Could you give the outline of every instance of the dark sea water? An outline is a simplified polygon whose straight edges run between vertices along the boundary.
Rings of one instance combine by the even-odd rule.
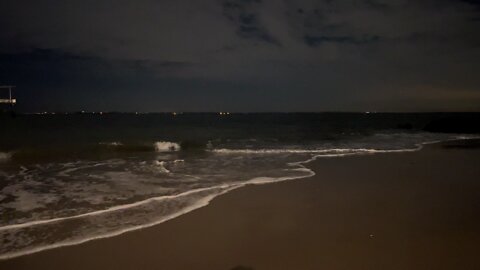
[[[50,248],[79,243],[93,239],[111,236],[160,223],[205,205],[214,197],[247,184],[262,184],[311,176],[315,173],[305,167],[306,162],[314,159],[371,154],[382,152],[417,151],[426,143],[474,137],[466,134],[422,132],[423,127],[433,120],[447,114],[380,114],[376,113],[268,114],[233,114],[225,115],[205,114],[111,114],[21,115],[16,117],[0,116],[0,260]]]

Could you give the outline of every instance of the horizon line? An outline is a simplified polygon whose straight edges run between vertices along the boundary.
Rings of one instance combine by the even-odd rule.
[[[69,114],[96,114],[100,115],[105,114],[170,114],[178,115],[185,114],[219,114],[223,115],[236,114],[323,114],[332,114],[336,113],[341,114],[424,114],[447,113],[480,113],[480,111],[242,111],[244,112],[238,111],[233,112],[231,111],[146,111],[104,111],[96,110],[88,111],[84,110],[82,111],[48,111],[26,112],[14,112],[17,114],[37,115],[56,114],[64,115]]]

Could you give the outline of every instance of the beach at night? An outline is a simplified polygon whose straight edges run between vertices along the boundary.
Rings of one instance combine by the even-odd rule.
[[[176,0],[98,1],[2,0],[0,4],[0,207],[0,270],[41,269],[198,269],[213,270],[312,269],[377,270],[413,269],[480,270],[476,247],[480,239],[480,75],[480,2],[476,0]]]

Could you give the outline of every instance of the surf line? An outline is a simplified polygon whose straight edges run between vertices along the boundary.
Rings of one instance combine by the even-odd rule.
[[[90,216],[93,216],[115,211],[132,208],[132,207],[139,206],[151,202],[177,198],[189,195],[200,192],[221,188],[227,188],[227,185],[221,185],[223,186],[218,186],[196,189],[187,191],[179,194],[162,196],[149,198],[144,200],[129,204],[121,205],[101,210],[85,213],[73,216],[63,217],[44,220],[33,221],[19,224],[8,225],[0,227],[0,231],[16,229],[45,224],[74,219]]]

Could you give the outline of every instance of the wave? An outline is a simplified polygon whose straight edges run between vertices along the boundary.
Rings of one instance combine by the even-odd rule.
[[[155,142],[154,146],[156,151],[159,152],[166,152],[179,151],[181,148],[179,144],[174,142],[162,141],[158,141],[160,142]]]
[[[42,251],[60,247],[74,245],[84,243],[92,240],[106,238],[116,236],[131,231],[145,228],[153,226],[172,219],[202,207],[208,205],[211,200],[217,196],[229,191],[231,189],[225,188],[222,190],[220,186],[220,189],[216,194],[215,192],[202,197],[194,202],[177,211],[161,217],[153,221],[111,231],[103,234],[95,235],[62,241],[52,244],[49,243],[44,245],[35,246],[30,243],[26,243],[29,248],[21,250],[0,254],[0,260],[9,259]],[[131,208],[143,206],[151,203],[182,197],[201,192],[218,189],[219,187],[212,187],[203,189],[193,190],[172,196],[164,196],[151,198],[131,204],[118,206],[107,209],[70,217],[52,219],[48,220],[35,221],[21,224],[5,226],[0,228],[0,231],[13,230],[24,228],[29,228],[29,231],[33,231],[35,227],[42,226],[47,226],[53,223],[64,222],[82,218],[98,216],[104,214],[117,212],[121,210],[127,210]],[[237,187],[231,187],[232,189]]]
[[[377,153],[396,152],[415,151],[419,148],[396,149],[388,150],[375,149],[363,148],[342,148],[320,149],[229,149],[223,148],[221,149],[213,149],[212,152],[223,154],[318,154],[324,156],[333,157],[349,155],[369,153]]]
[[[243,148],[215,147],[209,142],[195,141],[187,140],[179,142],[164,141],[150,142],[123,142],[119,141],[101,142],[93,145],[61,146],[55,147],[49,146],[48,148],[42,147],[27,149],[18,149],[13,152],[0,152],[0,162],[4,162],[10,159],[25,161],[36,160],[54,160],[59,157],[89,158],[92,153],[106,157],[114,158],[119,154],[158,152],[207,152],[219,154],[317,154],[326,157],[338,157],[359,154],[390,152],[399,152],[415,150],[419,146],[410,141],[418,138],[410,138],[406,141],[401,137],[397,139],[394,135],[388,134],[388,139],[393,140],[394,144],[390,146],[379,143],[377,148],[368,148],[370,141],[358,143],[359,147],[348,146],[344,148],[338,147],[319,149],[314,146],[311,148]],[[438,142],[450,140],[467,139],[475,139],[479,136],[467,135],[458,135],[453,137],[440,139],[432,142]],[[398,148],[384,150],[389,147]]]
[[[426,145],[458,140],[480,139],[480,136],[459,135],[450,138],[434,140],[413,144],[413,146],[408,148],[392,149],[361,148],[337,148],[315,149],[287,149],[283,148],[273,149],[236,149],[220,148],[209,150],[212,152],[220,154],[291,154],[317,154],[318,157],[339,157],[353,155],[383,153],[390,153],[411,152],[421,150],[425,144]]]
[[[211,187],[195,189],[178,194],[155,197],[129,204],[117,206],[106,209],[78,215],[74,216],[35,221],[18,224],[9,225],[0,227],[0,235],[4,234],[11,239],[24,239],[21,234],[19,238],[15,233],[23,233],[21,229],[28,228],[26,233],[31,235],[36,230],[41,233],[44,241],[40,244],[31,242],[23,243],[26,248],[22,250],[11,251],[0,254],[0,260],[9,259],[50,249],[84,243],[92,240],[116,236],[130,231],[142,229],[156,225],[180,216],[202,207],[206,206],[216,197],[238,188],[248,185],[258,185],[309,177],[316,175],[313,171],[300,164],[296,164],[293,170],[304,173],[301,175],[278,177],[258,177],[245,181],[219,185]],[[121,218],[125,218],[125,213],[120,211],[136,211],[145,219],[153,218],[153,220],[136,224],[137,220],[133,219],[126,222],[128,226],[101,233],[93,233],[88,236],[80,236],[51,244],[52,241],[48,241],[48,233],[54,231],[48,226],[54,226],[63,222],[69,222],[70,226],[72,220],[78,220],[81,227],[85,229],[85,224],[92,224],[92,228],[97,224],[103,224],[107,229],[111,228],[109,222],[117,222]],[[155,217],[155,213],[159,211],[162,207],[174,212]],[[93,217],[101,217],[101,222]],[[174,206],[168,207],[169,202]],[[7,233],[12,232],[14,237]],[[109,220],[108,215],[112,216]]]
[[[189,141],[179,142],[181,143],[166,141],[157,141],[152,144],[146,143],[124,143],[116,141],[112,142],[102,142],[98,144],[102,146],[107,146],[111,149],[127,151],[142,151],[140,150],[146,151],[167,152],[171,152],[176,151],[194,149],[205,149],[207,144],[199,143],[193,143]]]
[[[38,146],[30,148],[25,148],[17,149],[14,154],[8,153],[0,152],[0,161],[12,157],[17,160],[54,160],[59,157],[82,158],[88,159],[93,154],[100,155],[106,157],[115,157],[120,154],[139,153],[158,152],[179,151],[181,148],[178,143],[170,142],[127,142],[113,141],[111,142],[101,142],[94,144],[81,144],[65,146],[66,145],[58,145]]]
[[[211,190],[219,187],[210,187],[208,188],[203,188],[192,190],[187,191],[179,194],[173,195],[168,195],[149,198],[144,200],[128,204],[116,206],[102,210],[100,210],[73,216],[57,218],[42,220],[33,221],[19,224],[8,225],[0,227],[0,231],[29,227],[51,223],[69,220],[76,219],[84,217],[93,216],[126,209],[131,208],[145,204],[154,201],[162,200],[173,199],[204,191]]]

